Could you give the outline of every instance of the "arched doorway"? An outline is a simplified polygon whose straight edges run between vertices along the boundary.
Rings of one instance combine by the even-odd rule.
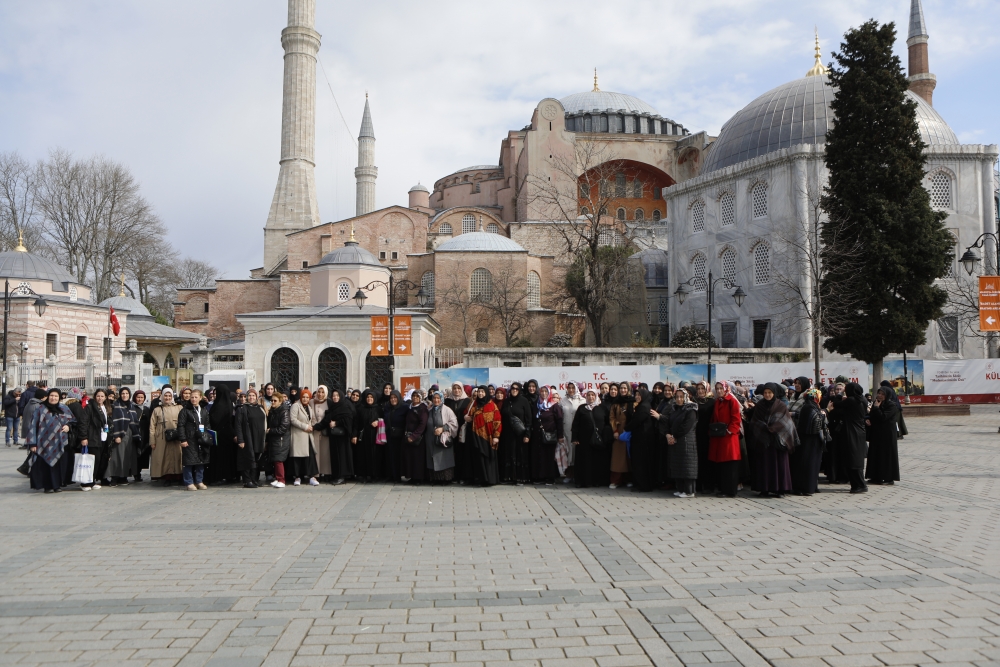
[[[329,347],[320,352],[318,363],[318,385],[324,385],[330,390],[337,389],[343,392],[346,388],[347,359],[343,351],[337,348]]]
[[[281,393],[287,393],[289,387],[299,387],[299,357],[295,351],[285,346],[274,351],[271,357],[271,370],[270,381]]]
[[[369,352],[366,358],[365,373],[365,386],[375,391],[380,389],[384,384],[393,382],[393,375],[392,368],[394,364],[394,357],[390,356],[372,356]]]

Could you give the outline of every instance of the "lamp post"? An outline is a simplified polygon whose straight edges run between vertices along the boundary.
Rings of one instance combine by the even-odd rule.
[[[723,283],[727,289],[735,289],[732,295],[738,307],[742,307],[746,294],[739,285],[735,284],[727,278],[714,279],[710,270],[706,283],[708,316],[708,362],[707,366],[708,382],[710,389],[712,385],[712,317],[714,305],[714,291],[716,283]],[[679,284],[675,293],[680,304],[684,303],[688,294],[687,285],[697,286],[706,279],[695,277]]]
[[[987,248],[987,259],[985,269],[985,275],[995,275],[997,269],[996,262],[1000,254],[1000,236],[992,232],[984,232],[966,250],[959,260],[969,276],[973,274],[981,259],[975,249],[985,247],[988,239],[993,242]],[[993,356],[995,344],[995,335],[990,331],[987,335],[987,356]],[[992,249],[992,258],[989,254]]]
[[[387,289],[388,299],[389,329],[389,356],[394,357],[395,350],[394,345],[394,320],[396,293],[397,289],[401,288],[407,292],[414,288],[418,289],[416,296],[420,307],[424,307],[428,300],[428,295],[422,286],[407,280],[396,280],[390,272],[389,281],[375,280],[358,289],[354,297],[355,302],[359,309],[362,309],[367,298],[365,292],[370,292],[379,287]]]
[[[9,286],[9,279],[5,279],[4,308],[3,341],[2,364],[2,380],[0,380],[0,395],[6,397],[7,392],[8,344],[8,325],[10,313],[11,292]],[[26,285],[21,285],[14,291],[19,295],[33,295],[38,297],[33,304],[35,311],[41,319],[47,307],[47,303],[43,297],[35,292]]]

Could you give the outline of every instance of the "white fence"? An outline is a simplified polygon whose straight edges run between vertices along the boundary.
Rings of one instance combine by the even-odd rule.
[[[83,363],[36,363],[26,362],[14,364],[8,367],[8,386],[25,386],[28,381],[44,382],[49,386],[64,389],[76,387],[86,390],[111,384],[121,385],[122,362],[109,363],[105,362],[91,364]]]

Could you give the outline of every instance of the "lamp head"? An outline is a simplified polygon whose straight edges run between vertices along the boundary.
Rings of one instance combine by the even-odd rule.
[[[359,309],[362,309],[367,298],[363,290],[359,288],[354,296],[354,299]]]
[[[43,316],[45,312],[47,307],[47,303],[43,297],[40,297],[35,300],[34,305],[35,310],[39,317]]]
[[[980,260],[978,253],[970,246],[965,252],[960,259],[960,261],[970,277],[975,270],[976,266]]]
[[[681,283],[677,288],[675,292],[675,296],[677,297],[680,304],[683,304],[687,297],[688,291],[684,283]]]
[[[424,307],[428,302],[428,295],[422,286],[418,291],[416,295],[419,306]]]
[[[738,307],[742,307],[742,306],[747,295],[742,289],[741,286],[737,286],[733,294],[733,297]]]

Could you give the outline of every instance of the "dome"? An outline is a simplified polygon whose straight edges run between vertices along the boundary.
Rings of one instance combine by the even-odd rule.
[[[106,299],[98,305],[102,307],[113,307],[117,310],[125,310],[130,311],[130,319],[134,317],[148,317],[152,319],[152,315],[144,305],[136,299],[120,295]]]
[[[597,109],[602,111],[607,109],[618,110],[623,109],[627,112],[655,116],[659,113],[649,104],[633,96],[615,92],[597,90],[572,94],[560,100],[567,114],[576,114],[588,112]]]
[[[347,241],[344,246],[332,251],[324,256],[320,261],[318,265],[342,264],[363,264],[367,265],[382,266],[374,254],[363,248],[354,241]]]
[[[23,251],[14,250],[0,253],[0,277],[13,279],[42,280],[48,280],[54,283],[77,283],[76,279],[64,268],[54,261]]]
[[[428,188],[420,183],[419,183],[410,188],[408,192],[412,193],[413,192],[425,192],[429,193],[430,191]]]
[[[667,287],[668,283],[668,265],[669,255],[667,251],[657,248],[649,248],[631,255],[630,259],[637,260],[642,264],[645,271],[645,283],[646,287]]]
[[[435,252],[527,252],[524,248],[512,240],[500,234],[488,232],[465,233],[446,241],[437,247]]]
[[[710,147],[701,173],[707,173],[797,144],[825,144],[827,131],[833,126],[835,119],[830,105],[837,90],[829,83],[829,76],[805,76],[779,86],[758,97],[724,124],[716,141]],[[924,100],[910,91],[906,94],[918,104],[916,114],[922,139],[927,145],[959,144],[957,137],[940,115]]]

